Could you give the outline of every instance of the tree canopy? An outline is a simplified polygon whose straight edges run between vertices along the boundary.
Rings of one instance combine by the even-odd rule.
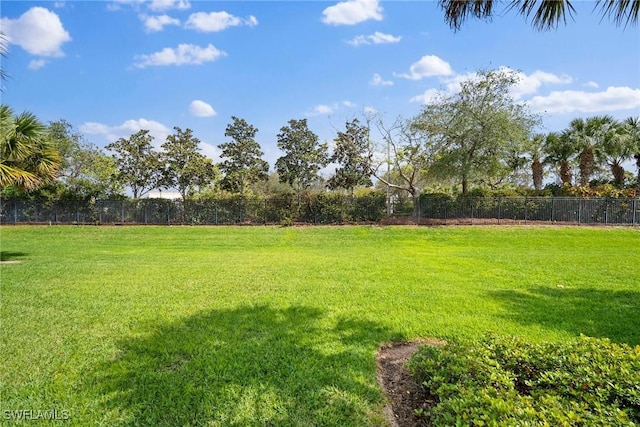
[[[434,172],[445,177],[458,177],[462,186],[462,193],[467,194],[471,182],[489,182],[500,177],[510,169],[509,160],[516,153],[524,151],[524,145],[538,121],[537,117],[530,113],[525,105],[517,102],[511,97],[509,91],[518,81],[516,73],[500,69],[498,70],[481,70],[475,76],[460,83],[460,90],[452,95],[441,95],[425,106],[419,115],[414,119],[412,126],[426,133],[430,141],[438,147],[438,159],[433,166]]]
[[[285,154],[276,160],[275,166],[280,182],[287,183],[295,188],[298,193],[309,188],[319,178],[318,173],[328,163],[327,144],[319,144],[317,135],[308,129],[306,118],[299,120],[290,120],[287,126],[282,127],[277,137],[277,146]]]
[[[224,159],[219,165],[219,169],[224,175],[220,183],[222,188],[233,193],[246,194],[251,184],[268,179],[269,164],[261,158],[264,154],[255,139],[258,129],[248,123],[243,119],[232,116],[233,123],[226,126],[225,136],[233,139],[229,142],[223,143],[218,146],[222,152],[220,158]]]
[[[112,156],[117,163],[118,173],[118,179],[130,188],[135,199],[144,196],[148,191],[157,187],[162,177],[162,171],[160,157],[159,153],[153,149],[152,142],[154,138],[150,135],[149,131],[144,129],[133,134],[128,138],[121,138],[105,147],[112,152]]]
[[[33,113],[24,112],[16,116],[10,107],[1,104],[0,109],[0,189],[12,185],[30,192],[54,180],[58,174],[61,165],[61,161],[59,153],[52,141],[48,136],[46,126],[41,123]]]

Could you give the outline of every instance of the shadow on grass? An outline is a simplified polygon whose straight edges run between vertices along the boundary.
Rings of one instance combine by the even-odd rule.
[[[243,426],[250,425],[353,425],[376,424],[379,414],[370,412],[380,401],[381,397],[375,377],[374,351],[380,343],[393,337],[388,330],[375,323],[350,319],[328,321],[320,310],[308,307],[280,309],[263,306],[246,307],[229,310],[216,310],[195,315],[180,322],[161,327],[145,337],[131,339],[120,343],[120,353],[113,360],[92,372],[85,383],[98,399],[102,399],[107,424],[134,425],[164,425],[168,426],[207,425]]]
[[[0,251],[0,261],[18,261],[22,258],[26,256],[27,254],[22,252]]]
[[[526,325],[538,325],[551,329],[561,330],[577,335],[582,334],[593,337],[606,337],[616,342],[640,345],[640,291],[622,291],[595,289],[550,288],[538,287],[522,291],[511,290],[490,292],[491,296],[502,303],[507,312],[504,316],[510,320]]]

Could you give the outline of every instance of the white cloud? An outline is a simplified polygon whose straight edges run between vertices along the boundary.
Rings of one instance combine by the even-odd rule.
[[[365,114],[376,114],[377,112],[378,111],[374,108],[370,106],[365,106],[363,110]]]
[[[352,25],[372,19],[378,21],[382,20],[382,8],[379,4],[378,0],[348,0],[326,8],[323,12],[322,22],[333,25]]]
[[[258,20],[254,16],[250,16],[246,19],[235,16],[223,11],[221,12],[209,12],[211,13],[200,12],[194,13],[190,15],[185,25],[186,28],[197,30],[203,32],[217,32],[222,31],[230,27],[239,26],[243,25],[252,27],[258,25]]]
[[[415,96],[410,99],[410,102],[419,102],[424,104],[428,104],[436,100],[440,96],[445,93],[441,91],[436,89],[431,88],[426,90],[423,94]]]
[[[356,104],[348,100],[346,100],[342,102],[342,105],[348,108],[352,108],[356,107]]]
[[[9,43],[17,45],[29,53],[35,55],[47,57],[58,57],[65,56],[60,47],[65,43],[71,40],[69,33],[65,30],[57,14],[41,7],[33,7],[23,14],[18,19],[0,18],[0,26]]]
[[[525,95],[530,95],[536,93],[541,86],[548,84],[559,85],[572,83],[573,79],[567,75],[558,75],[538,70],[528,75],[520,71],[516,72],[507,67],[500,67],[501,70],[508,72],[514,72],[519,81],[510,91],[511,95],[516,99],[520,99]]]
[[[148,66],[158,66],[176,65],[199,64],[214,61],[226,55],[226,52],[219,50],[210,44],[206,47],[202,47],[189,44],[181,44],[176,48],[167,48],[155,53],[147,55],[137,55],[135,66],[139,68],[144,68]]]
[[[375,86],[391,86],[394,84],[393,81],[383,79],[380,74],[376,73],[374,73],[372,78],[370,82],[370,85]]]
[[[606,90],[598,92],[588,92],[571,90],[563,91],[554,91],[545,96],[535,96],[528,103],[532,110],[536,112],[557,113],[562,114],[578,112],[591,113],[608,112],[615,111],[636,109],[640,108],[640,89],[634,89],[627,87],[608,87]]]
[[[211,117],[217,114],[213,107],[207,103],[201,100],[195,100],[190,103],[189,110],[192,115],[198,117]]]
[[[176,9],[181,10],[189,9],[191,6],[190,2],[186,0],[152,0],[148,7],[153,11],[164,11],[172,9]]]
[[[364,45],[379,44],[397,43],[401,40],[402,36],[394,36],[390,34],[386,34],[379,32],[375,32],[374,34],[366,36],[362,35],[357,36],[353,39],[346,42],[354,46]]]
[[[33,70],[37,70],[45,66],[47,62],[45,59],[35,59],[30,61],[28,65],[28,69]]]
[[[594,81],[590,81],[586,83],[585,82],[584,86],[594,88],[599,88],[599,84]]]
[[[145,29],[149,32],[155,32],[162,31],[166,25],[180,25],[180,21],[165,14],[166,15],[153,16],[141,15],[140,17],[145,25]]]
[[[168,127],[156,121],[141,118],[137,120],[128,120],[119,125],[111,126],[95,122],[86,122],[79,127],[80,131],[87,134],[100,135],[104,136],[108,142],[113,142],[121,138],[128,138],[132,135],[143,129],[149,130],[150,135],[154,137],[153,146],[159,148],[171,131]]]
[[[315,106],[312,110],[305,114],[308,116],[312,116],[325,115],[331,114],[334,112],[334,108],[324,104],[320,104]]]
[[[451,75],[453,72],[449,63],[434,55],[425,55],[418,61],[410,66],[410,73],[394,74],[398,77],[401,77],[413,80],[419,80],[427,77],[438,76],[444,76]]]

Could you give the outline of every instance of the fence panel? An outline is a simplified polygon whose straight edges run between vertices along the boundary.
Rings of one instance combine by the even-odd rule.
[[[321,224],[377,222],[393,223],[386,218],[386,202],[384,194],[371,194],[360,198],[328,193],[320,193],[299,197],[293,195],[276,198],[228,198],[220,199],[176,201],[161,199],[76,201],[0,200],[0,224],[211,224],[213,225],[302,223]],[[640,199],[547,197],[470,197],[430,196],[420,198],[418,209],[419,217],[413,217],[413,209],[409,210],[404,205],[394,205],[392,220],[405,218],[425,224],[538,223],[557,223],[595,225],[640,225]]]

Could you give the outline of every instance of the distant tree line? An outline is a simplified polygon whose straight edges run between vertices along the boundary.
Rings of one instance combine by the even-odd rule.
[[[607,115],[573,119],[564,131],[544,134],[533,133],[541,120],[529,111],[525,103],[515,101],[509,93],[518,82],[516,73],[500,70],[479,70],[475,76],[462,82],[458,92],[437,95],[414,117],[386,123],[379,115],[347,119],[343,129],[338,129],[331,144],[320,141],[305,119],[291,119],[277,134],[277,146],[282,152],[271,171],[256,137],[259,130],[242,118],[233,117],[224,134],[226,141],[219,144],[220,160],[217,164],[201,152],[201,142],[190,129],[176,128],[157,149],[149,130],[142,130],[99,149],[63,119],[43,125],[32,113],[15,114],[6,104],[0,108],[0,190],[3,198],[41,198],[51,200],[125,199],[127,193],[137,200],[155,189],[175,189],[184,200],[231,196],[257,196],[301,195],[328,191],[351,195],[357,190],[366,188],[377,189],[392,198],[410,200],[417,210],[420,195],[426,193],[462,195],[503,192],[533,195],[640,195],[640,119],[633,116],[621,122]],[[623,167],[634,162],[635,174]],[[328,177],[321,174],[326,170],[332,170]]]

